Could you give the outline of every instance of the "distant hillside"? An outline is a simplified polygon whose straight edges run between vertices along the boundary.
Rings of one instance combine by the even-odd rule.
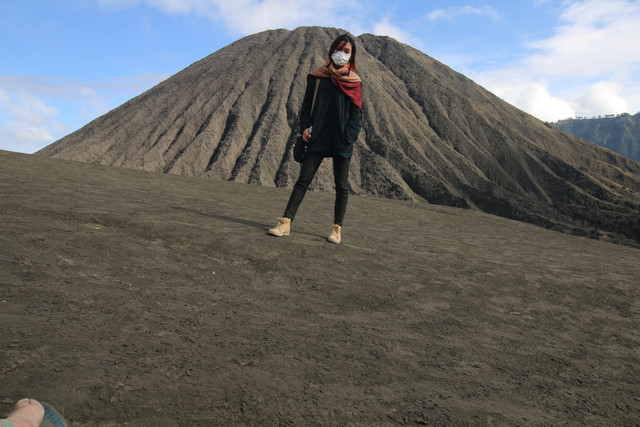
[[[613,117],[582,119],[573,119],[563,120],[550,124],[553,126],[609,149],[615,152],[638,162],[640,162],[640,113],[632,115],[626,113],[619,116]]]

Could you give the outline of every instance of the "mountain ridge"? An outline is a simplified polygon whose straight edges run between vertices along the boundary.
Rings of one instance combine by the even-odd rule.
[[[633,115],[627,113],[603,117],[599,117],[568,119],[550,123],[553,126],[622,155],[640,163],[640,112]]]
[[[363,128],[354,150],[350,180],[352,193],[426,202],[474,209],[559,230],[594,237],[610,235],[623,240],[640,241],[640,165],[545,124],[499,99],[466,77],[414,48],[386,37],[365,34],[356,38],[358,72],[363,79]],[[298,116],[308,71],[323,63],[328,45],[343,30],[302,26],[295,30],[271,30],[245,37],[195,63],[155,87],[40,151],[38,154],[127,167],[290,188],[297,177],[298,165],[292,160],[291,149],[298,131]],[[329,164],[324,163],[310,188],[330,192],[334,185]]]

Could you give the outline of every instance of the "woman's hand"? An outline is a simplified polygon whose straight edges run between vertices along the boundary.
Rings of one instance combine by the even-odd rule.
[[[311,138],[311,135],[310,128],[308,128],[304,130],[302,136],[303,140],[305,143],[309,143]]]

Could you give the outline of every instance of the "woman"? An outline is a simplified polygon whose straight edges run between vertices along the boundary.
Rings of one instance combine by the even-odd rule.
[[[311,72],[307,78],[307,85],[300,118],[303,141],[308,144],[298,179],[295,185],[283,215],[276,226],[269,230],[269,234],[276,236],[289,236],[291,224],[310,184],[325,157],[332,157],[336,196],[334,208],[334,224],[327,241],[337,244],[341,243],[341,228],[347,205],[349,189],[348,178],[350,161],[353,151],[353,145],[357,138],[362,124],[362,86],[360,78],[355,71],[356,46],[351,36],[345,34],[338,37],[330,47],[327,63]],[[311,114],[317,78],[319,80],[312,116]]]

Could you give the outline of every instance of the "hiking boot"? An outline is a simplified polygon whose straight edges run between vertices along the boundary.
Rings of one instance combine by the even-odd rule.
[[[332,228],[332,230],[327,240],[332,243],[336,244],[340,244],[341,240],[341,226],[334,224]]]
[[[280,217],[282,218],[278,218],[278,224],[273,228],[268,230],[269,234],[280,237],[284,236],[288,236],[290,233],[290,229],[291,219],[284,217]]]

